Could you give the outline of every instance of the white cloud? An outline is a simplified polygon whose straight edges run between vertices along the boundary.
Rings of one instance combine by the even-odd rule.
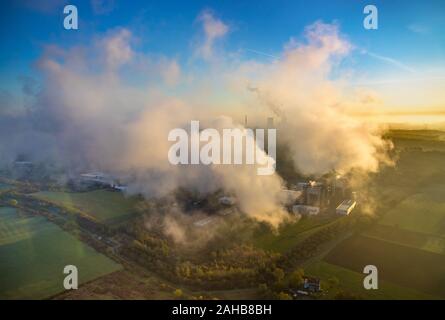
[[[162,60],[159,65],[160,67],[160,73],[165,83],[171,86],[175,85],[179,82],[181,74],[181,70],[179,65],[176,60],[162,59]]]
[[[217,18],[209,11],[205,11],[199,15],[198,19],[202,24],[203,29],[204,33],[204,39],[200,46],[198,47],[197,52],[202,58],[207,59],[211,59],[214,54],[214,45],[216,40],[226,35],[230,28],[223,22]]]
[[[229,109],[244,114],[252,114],[252,105],[270,114],[275,113],[280,126],[278,138],[289,144],[289,154],[297,168],[304,173],[323,174],[333,169],[344,172],[357,168],[367,171],[377,171],[385,143],[373,129],[344,112],[345,104],[360,108],[370,100],[344,94],[341,84],[330,79],[330,72],[335,62],[350,53],[351,44],[341,36],[337,26],[318,22],[305,29],[306,41],[287,46],[280,55],[281,59],[275,62],[254,61],[223,61],[222,66],[184,75],[177,61],[163,57],[151,63],[164,67],[148,69],[157,78],[173,85],[183,78],[191,79],[186,90],[170,90],[160,80],[135,85],[133,74],[131,78],[123,75],[142,54],[131,47],[131,32],[125,29],[115,30],[97,41],[98,47],[50,48],[38,63],[43,88],[36,95],[36,103],[23,121],[29,124],[29,130],[18,130],[12,121],[7,129],[0,126],[0,137],[4,137],[0,145],[0,157],[10,153],[9,146],[13,146],[13,151],[26,151],[38,159],[52,158],[72,171],[95,169],[109,172],[128,183],[130,192],[140,193],[149,197],[167,195],[178,187],[205,193],[222,189],[237,196],[239,206],[247,216],[276,226],[288,216],[279,195],[284,183],[279,175],[258,176],[256,165],[171,166],[167,156],[171,143],[167,141],[168,132],[175,128],[186,128],[192,120],[200,120],[203,128],[241,128],[240,124],[229,117]],[[224,36],[228,31],[228,27],[208,13],[200,15],[206,35],[203,53],[218,55],[212,49],[215,40]],[[256,94],[246,90],[248,84],[253,84]]]
[[[132,49],[130,45],[131,36],[131,32],[126,29],[122,29],[117,32],[111,34],[99,41],[99,47],[103,50],[104,54],[104,61],[108,69],[113,70],[117,68],[130,61],[134,54]]]

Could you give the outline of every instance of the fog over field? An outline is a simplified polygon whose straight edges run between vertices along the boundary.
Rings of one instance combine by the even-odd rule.
[[[18,154],[24,154],[34,161],[54,162],[72,172],[87,170],[99,170],[111,173],[129,185],[129,194],[140,193],[148,197],[165,195],[179,187],[186,187],[204,193],[222,189],[237,196],[241,210],[250,216],[276,226],[286,217],[279,194],[284,182],[279,175],[257,176],[256,165],[172,166],[166,157],[172,143],[167,140],[168,132],[175,128],[188,128],[191,120],[201,120],[201,128],[241,128],[244,115],[255,114],[248,125],[263,127],[264,118],[257,115],[273,115],[278,131],[278,142],[288,145],[291,158],[298,171],[304,174],[323,174],[332,170],[345,174],[353,169],[363,172],[376,172],[380,164],[389,162],[385,152],[391,148],[382,138],[378,128],[350,115],[352,110],[361,110],[377,97],[371,90],[346,90],[347,74],[331,74],[338,64],[354,49],[354,45],[342,36],[339,25],[316,22],[306,27],[303,34],[284,43],[280,56],[266,62],[262,59],[239,60],[235,52],[226,52],[219,42],[232,33],[231,27],[208,11],[203,11],[196,20],[202,27],[189,63],[200,63],[200,70],[183,67],[175,57],[162,56],[138,51],[138,38],[127,28],[114,29],[93,38],[83,45],[75,45],[63,48],[48,43],[36,64],[40,77],[38,82],[26,80],[24,87],[28,95],[26,108],[4,109],[1,117],[2,125],[1,155],[3,163],[13,161]],[[144,79],[144,85],[131,83],[134,76]]]
[[[290,313],[283,304],[274,308],[273,300],[294,300],[290,312],[313,311],[313,307],[303,308],[306,300],[443,300],[445,296],[445,37],[444,0],[341,1],[312,0],[254,1],[40,0],[15,0],[2,3],[0,66],[0,299],[99,300],[173,300],[167,303],[152,303],[163,315],[201,317],[254,315],[259,318]]]

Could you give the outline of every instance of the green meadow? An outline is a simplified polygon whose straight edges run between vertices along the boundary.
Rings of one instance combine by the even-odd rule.
[[[346,289],[353,292],[361,298],[372,299],[437,299],[437,297],[423,293],[414,289],[397,285],[387,281],[379,281],[379,290],[365,290],[363,286],[364,273],[359,272],[323,261],[317,261],[305,269],[306,273],[321,278],[326,282],[330,279],[335,278],[339,281],[339,287],[332,290],[328,290],[328,295],[324,298],[334,298],[339,291],[339,290]]]
[[[274,231],[270,229],[262,228],[255,229],[252,239],[252,244],[257,247],[269,251],[283,253],[289,250],[318,230],[327,226],[331,222],[337,219],[338,217],[331,215],[319,215],[321,216],[303,217],[299,220],[293,223],[288,223],[281,226],[278,230]]]
[[[63,270],[66,265],[76,265],[79,273],[79,285],[123,268],[119,264],[94,250],[43,217],[24,217],[19,215],[15,208],[0,207],[0,299],[38,299],[47,298],[64,291],[63,284],[64,275]]]
[[[305,266],[307,273],[320,277],[325,281],[334,276],[339,279],[340,287],[358,294],[364,298],[391,299],[412,299],[445,298],[445,151],[445,133],[433,131],[396,131],[389,135],[395,145],[396,161],[394,166],[384,168],[370,180],[370,190],[376,205],[376,220],[370,227],[356,235],[341,242],[326,254]],[[364,290],[362,282],[365,276],[362,272],[364,267],[370,264],[377,266],[379,273],[379,290]],[[336,292],[328,292],[330,296]]]
[[[382,240],[415,248],[420,249],[431,252],[441,254],[445,254],[445,236],[439,236],[410,231],[396,227],[387,226],[383,225],[377,225],[365,233],[366,236]]]
[[[372,238],[363,236],[355,236],[344,241],[333,249],[324,259],[328,263],[346,268],[356,272],[362,272],[365,265],[375,265],[379,271],[379,279],[393,283],[403,287],[411,288],[434,296],[445,298],[445,255],[438,254],[414,248]]]
[[[87,214],[99,222],[110,224],[119,223],[135,213],[135,207],[137,203],[137,199],[133,198],[127,198],[120,192],[116,192],[104,190],[96,190],[89,192],[42,192],[34,193],[33,196],[39,199],[45,200],[72,210],[79,210]]]
[[[394,227],[406,230],[439,236],[441,235],[445,235],[445,188],[440,188],[439,186],[435,188],[427,188],[424,192],[415,194],[408,197],[392,209],[387,212],[381,220],[380,224]]]

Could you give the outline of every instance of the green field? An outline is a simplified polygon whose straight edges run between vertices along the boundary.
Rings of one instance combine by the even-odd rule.
[[[135,213],[135,207],[137,203],[137,199],[133,198],[127,198],[120,192],[115,192],[103,190],[96,190],[89,192],[80,192],[76,193],[66,192],[40,192],[33,194],[34,197],[54,203],[72,210],[79,210],[89,215],[98,221],[109,224],[119,223]]]
[[[406,230],[395,227],[393,227],[382,225],[377,225],[371,229],[366,231],[365,235],[370,237],[416,248],[435,253],[441,254],[445,254],[445,237],[432,235],[416,232]]]
[[[387,212],[380,221],[380,224],[391,226],[411,231],[435,235],[445,235],[445,188],[442,186],[438,186],[433,188],[427,188],[427,192],[414,194],[402,201],[395,207]]]
[[[389,135],[389,136],[398,149],[407,149],[412,150],[416,148],[419,148],[424,151],[445,151],[445,132],[441,131],[429,130],[393,130]]]
[[[338,288],[333,287],[328,290],[326,298],[334,298],[336,294],[342,290],[353,292],[364,298],[379,299],[445,299],[445,151],[445,132],[407,131],[397,133],[391,137],[396,147],[394,154],[395,166],[384,167],[378,174],[371,176],[365,194],[369,194],[376,209],[373,216],[374,220],[356,235],[343,241],[327,243],[323,252],[305,262],[302,266],[307,274],[319,277],[326,282],[333,277],[338,278],[340,283]],[[298,223],[287,225],[280,229],[278,234],[263,231],[254,233],[253,244],[260,248],[277,252],[286,252],[316,231],[320,230],[331,222],[318,220],[322,216],[307,218]],[[379,290],[364,290],[363,285],[363,267],[371,264],[377,266],[379,271]]]
[[[414,248],[372,238],[363,236],[355,236],[344,241],[333,249],[325,258],[326,262],[352,270],[361,273],[365,265],[376,265],[379,271],[379,279],[393,283],[403,287],[410,288],[436,296],[445,297],[445,255],[437,254]]]
[[[318,215],[320,216],[308,217],[303,217],[298,221],[294,223],[290,223],[283,225],[276,233],[269,229],[265,230],[261,228],[255,231],[252,240],[252,244],[257,247],[265,250],[283,253],[291,249],[309,236],[338,218],[338,217],[330,215]]]
[[[322,261],[319,261],[306,268],[306,273],[320,278],[326,281],[334,277],[339,280],[339,287],[331,290],[328,289],[328,295],[324,298],[334,298],[336,293],[343,288],[353,292],[361,298],[372,299],[433,299],[436,297],[406,287],[402,287],[386,281],[379,281],[379,290],[368,290],[364,289],[363,284],[364,274]]]
[[[99,277],[121,269],[120,265],[86,245],[44,218],[40,217],[20,217],[14,208],[0,207],[0,299],[40,299],[49,297],[63,291],[63,281],[64,277],[63,270],[65,265],[76,265],[79,273],[79,283],[84,283]]]

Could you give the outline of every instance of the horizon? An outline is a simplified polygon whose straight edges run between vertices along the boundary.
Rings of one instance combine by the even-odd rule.
[[[445,36],[443,32],[445,24],[440,14],[445,5],[442,1],[420,2],[374,1],[379,10],[379,30],[365,30],[362,25],[364,16],[362,10],[367,1],[344,2],[311,2],[310,6],[301,1],[280,1],[274,4],[263,1],[252,7],[248,2],[226,3],[207,1],[197,1],[187,5],[180,1],[159,2],[133,1],[129,5],[119,1],[77,1],[79,20],[79,30],[66,30],[61,26],[64,16],[62,10],[67,1],[49,0],[39,7],[29,0],[7,3],[2,17],[1,37],[4,49],[0,55],[0,78],[1,102],[11,108],[19,109],[31,104],[43,81],[40,63],[48,53],[59,51],[57,60],[67,54],[82,57],[85,47],[97,46],[99,42],[121,31],[126,31],[125,38],[136,61],[122,67],[116,75],[135,88],[151,85],[148,73],[161,72],[167,78],[168,91],[174,96],[193,86],[193,78],[200,78],[213,69],[230,68],[233,64],[264,63],[269,64],[284,58],[287,48],[306,42],[305,30],[317,21],[338,27],[339,35],[348,42],[348,53],[332,63],[327,77],[343,84],[342,90],[357,93],[366,102],[361,115],[368,115],[370,121],[424,124],[445,121]],[[231,99],[223,89],[213,93],[217,100]],[[165,64],[165,70],[153,71],[153,64]],[[419,117],[427,109],[428,116]],[[280,15],[280,20],[271,18]]]

